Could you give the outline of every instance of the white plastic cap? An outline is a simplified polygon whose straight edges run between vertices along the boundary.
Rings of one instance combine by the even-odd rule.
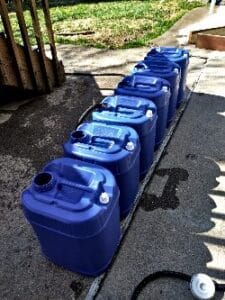
[[[111,141],[109,147],[110,148],[112,148],[115,144],[115,142],[113,141]]]
[[[215,295],[215,285],[213,281],[209,276],[205,274],[200,273],[198,274],[193,275],[191,281],[190,286],[192,294],[196,299],[207,300],[212,299]]]
[[[168,86],[163,86],[162,89],[163,91],[168,92],[169,89]]]
[[[105,192],[103,192],[102,194],[101,192],[99,199],[100,203],[104,204],[108,204],[110,199],[109,195]]]
[[[131,151],[133,151],[135,148],[135,146],[133,142],[129,141],[126,145],[126,150]]]
[[[179,69],[178,68],[174,68],[174,72],[178,74],[179,74]]]
[[[146,113],[146,117],[151,118],[153,117],[153,113],[152,110],[147,110]]]

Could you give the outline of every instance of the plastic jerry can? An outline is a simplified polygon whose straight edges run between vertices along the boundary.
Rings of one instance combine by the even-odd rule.
[[[147,56],[152,55],[153,52],[156,51],[161,54],[162,54],[166,57],[171,61],[174,62],[180,66],[181,70],[181,76],[179,89],[178,94],[178,107],[180,104],[184,99],[185,98],[186,82],[188,70],[189,60],[189,51],[185,49],[181,48],[171,47],[154,47],[147,55]]]
[[[94,276],[103,272],[109,264],[117,248],[120,238],[119,201],[119,190],[114,177],[111,172],[99,166],[94,165],[81,161],[68,158],[59,158],[47,164],[40,173],[35,176],[31,185],[22,194],[22,205],[26,217],[32,226],[39,240],[43,254],[50,260],[56,264],[69,270],[87,275]]]
[[[88,122],[80,125],[76,130],[72,132],[68,141],[64,145],[64,152],[67,157],[75,158],[102,166],[110,170],[115,177],[120,190],[120,195],[119,202],[121,218],[125,217],[129,212],[132,206],[138,191],[139,185],[140,163],[140,149],[139,138],[135,130],[129,127],[116,126],[98,122]]]
[[[154,103],[145,99],[137,97],[119,95],[117,96],[106,97],[102,102],[103,106],[99,111],[92,112],[92,120],[97,121],[104,122],[108,124],[120,125],[129,126],[136,130],[139,136],[141,149],[140,154],[140,179],[144,178],[153,161],[155,144],[156,129],[157,113],[157,109]]]
[[[157,113],[158,117],[156,127],[156,133],[155,148],[158,148],[162,141],[164,137],[167,124],[168,120],[168,111],[170,95],[170,86],[169,82],[163,79],[157,77],[145,76],[137,75],[135,74],[130,76],[126,76],[118,85],[117,89],[115,91],[115,95],[120,95],[135,96],[145,98],[151,100],[156,105],[157,109]]]
[[[168,118],[168,125],[172,120],[176,110],[178,93],[180,80],[180,67],[176,64],[170,61],[162,55],[160,53],[157,57],[156,54],[154,57],[150,56],[146,57],[144,61],[141,62],[136,65],[133,71],[133,73],[138,74],[149,76],[159,77],[167,80],[170,84],[171,90],[171,94],[169,103]]]

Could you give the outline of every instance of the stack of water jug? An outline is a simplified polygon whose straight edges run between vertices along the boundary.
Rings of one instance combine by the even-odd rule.
[[[107,97],[103,100],[101,108],[91,113],[91,121],[84,122],[72,131],[68,140],[64,145],[64,157],[49,162],[40,173],[35,176],[31,185],[22,193],[22,205],[26,218],[31,224],[39,240],[43,254],[54,263],[72,271],[92,276],[102,273],[110,263],[120,241],[120,219],[124,218],[130,211],[137,195],[140,181],[147,173],[153,161],[154,152],[162,143],[166,129],[172,120],[177,108],[184,98],[189,55],[188,51],[184,49],[165,47],[156,47],[151,50],[144,59],[135,66],[131,75],[127,76],[118,84],[113,96]]]

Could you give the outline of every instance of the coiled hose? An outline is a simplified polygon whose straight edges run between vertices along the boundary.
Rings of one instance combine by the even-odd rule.
[[[146,286],[147,284],[156,280],[160,278],[174,278],[189,282],[191,282],[192,276],[180,272],[164,270],[163,271],[159,271],[151,274],[144,278],[135,288],[132,295],[131,300],[137,300],[139,295]],[[220,284],[215,281],[213,281],[215,285],[215,289],[216,291],[225,292],[225,284]]]

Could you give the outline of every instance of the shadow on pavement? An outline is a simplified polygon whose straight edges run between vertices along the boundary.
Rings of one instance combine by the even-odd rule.
[[[154,174],[143,195],[130,228],[123,242],[118,255],[102,286],[96,299],[130,299],[134,287],[145,277],[151,273],[162,270],[172,270],[192,274],[201,272],[207,274],[220,282],[224,280],[224,268],[225,254],[223,250],[225,243],[224,229],[225,225],[225,192],[224,188],[225,154],[225,116],[220,114],[225,111],[225,99],[222,97],[204,94],[197,94],[193,93],[187,108]],[[193,299],[187,283],[170,279],[162,279],[147,285],[138,299],[158,299],[163,300],[172,299]],[[223,293],[217,293],[215,299],[223,299]]]
[[[34,92],[28,91],[22,91],[16,88],[6,86],[4,87],[0,87],[0,94],[1,100],[0,105],[3,105],[9,103],[13,102],[16,99],[17,102],[26,100],[27,99],[34,97]],[[0,107],[1,110],[1,106]]]

